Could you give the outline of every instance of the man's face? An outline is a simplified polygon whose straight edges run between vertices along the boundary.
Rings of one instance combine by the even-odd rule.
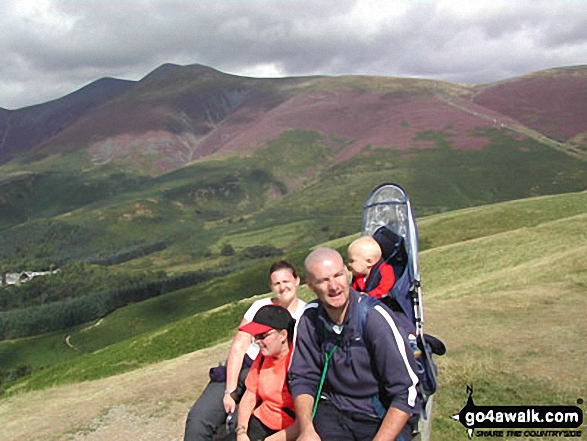
[[[348,271],[341,257],[314,262],[307,270],[308,274],[308,278],[307,282],[309,286],[322,302],[327,310],[335,311],[341,314],[345,312],[348,304],[349,296],[349,282]]]
[[[292,272],[288,269],[283,268],[273,272],[270,276],[270,289],[276,296],[279,304],[287,307],[296,296],[297,294],[297,288],[300,282],[300,279],[293,276]]]

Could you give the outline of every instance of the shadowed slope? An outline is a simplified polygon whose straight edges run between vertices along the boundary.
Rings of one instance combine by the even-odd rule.
[[[522,123],[538,132],[529,134],[536,137],[542,134],[566,140],[587,130],[581,120],[585,76],[584,69],[562,70],[555,75],[543,73],[482,87],[478,95],[474,87],[428,80],[381,77],[304,77],[269,79],[249,78],[226,74],[201,65],[181,66],[166,64],[157,69],[127,90],[111,95],[105,94],[100,106],[95,103],[84,112],[77,112],[75,119],[51,132],[46,131],[34,142],[35,150],[29,160],[38,160],[53,155],[79,151],[85,154],[82,168],[112,163],[127,166],[139,173],[158,175],[211,155],[246,155],[263,148],[289,130],[315,131],[330,141],[336,162],[345,161],[359,154],[369,154],[370,149],[380,147],[409,152],[414,149],[448,148],[457,150],[480,149],[488,143],[472,133],[479,130],[506,130],[517,126],[517,140],[527,137]],[[56,104],[46,103],[52,114],[58,114],[60,109]],[[71,95],[81,101],[83,97],[79,92]],[[27,119],[18,122],[26,129]],[[6,138],[6,148],[13,144]]]
[[[65,130],[93,109],[129,90],[134,86],[136,82],[107,78],[102,78],[64,97],[46,103],[11,111],[0,109],[0,164],[5,162],[24,153]]]

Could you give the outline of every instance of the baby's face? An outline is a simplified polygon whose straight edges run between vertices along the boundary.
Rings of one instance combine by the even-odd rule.
[[[371,263],[367,261],[366,257],[359,252],[352,250],[354,251],[349,251],[348,255],[349,261],[349,265],[354,275],[365,275],[369,274]]]

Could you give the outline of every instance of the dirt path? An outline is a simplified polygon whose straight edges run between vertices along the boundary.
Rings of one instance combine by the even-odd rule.
[[[37,440],[55,441],[59,440],[78,441],[89,441],[108,440],[145,441],[182,440],[186,416],[191,406],[207,382],[209,368],[225,357],[230,343],[224,343],[217,346],[189,354],[135,371],[104,379],[21,394],[0,401],[0,441]]]
[[[556,149],[581,160],[587,160],[587,153],[569,144],[560,142],[550,138],[518,122],[514,119],[500,114],[496,112],[491,114],[487,113],[489,110],[483,108],[473,103],[462,100],[458,102],[448,95],[435,89],[435,94],[447,104],[476,117],[493,122],[495,128],[506,129],[534,139],[539,142],[549,145]]]

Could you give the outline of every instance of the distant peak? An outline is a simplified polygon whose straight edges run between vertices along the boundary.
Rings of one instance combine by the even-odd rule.
[[[200,75],[198,74],[213,73],[220,73],[220,72],[210,67],[198,64],[193,64],[185,66],[175,64],[171,63],[165,63],[154,70],[145,76],[141,81],[144,82],[144,81],[159,80],[167,78],[171,74],[182,71],[183,72],[188,71],[193,74]]]
[[[165,63],[163,64],[151,72],[153,73],[161,71],[165,72],[164,71],[181,67],[182,66],[177,64],[171,63]]]

